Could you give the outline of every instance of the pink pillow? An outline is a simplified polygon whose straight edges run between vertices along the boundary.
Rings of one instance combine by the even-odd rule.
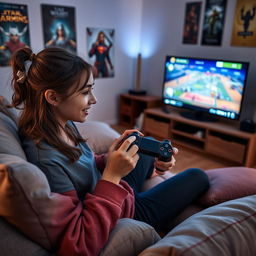
[[[198,203],[204,206],[209,206],[221,203],[230,200],[250,195],[256,194],[256,169],[252,168],[242,167],[231,167],[227,168],[223,168],[213,169],[206,171],[210,181],[210,187],[208,191],[199,199]]]

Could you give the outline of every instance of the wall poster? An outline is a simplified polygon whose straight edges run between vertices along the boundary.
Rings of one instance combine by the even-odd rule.
[[[76,54],[77,43],[76,42],[76,37],[75,14],[75,8],[73,7],[41,4],[41,9],[43,26],[44,44],[45,48],[52,47],[58,47],[63,48]]]
[[[90,61],[92,65],[94,65],[96,73],[95,76],[96,78],[103,77],[103,78],[110,77],[114,77],[114,66],[113,62],[114,58],[114,51],[113,47],[114,43],[114,37],[115,33],[114,29],[86,28],[87,34],[87,50]]]
[[[184,22],[183,39],[183,43],[186,44],[197,44],[198,40],[199,24],[200,20],[201,6],[201,2],[192,2],[190,3],[186,3],[185,16]]]
[[[13,53],[17,50],[21,48],[26,46],[30,46],[29,25],[27,6],[25,5],[18,4],[0,3],[0,66],[9,66],[9,61]]]
[[[237,0],[236,8],[234,18],[231,45],[234,46],[246,46],[255,47],[256,45],[256,0]]]
[[[204,17],[203,29],[202,34],[202,45],[213,45],[217,46],[221,45],[222,39],[223,30],[224,26],[225,14],[227,0],[207,0],[206,3]]]

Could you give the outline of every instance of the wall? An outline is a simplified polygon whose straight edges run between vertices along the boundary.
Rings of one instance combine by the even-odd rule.
[[[95,93],[99,102],[93,107],[89,118],[110,123],[116,123],[118,116],[118,107],[117,103],[119,94],[125,92],[133,87],[134,81],[134,75],[136,62],[135,57],[140,48],[143,55],[142,66],[142,89],[146,89],[151,94],[161,95],[161,88],[163,80],[163,63],[166,55],[171,54],[184,56],[205,57],[213,58],[218,57],[225,59],[249,61],[250,65],[247,89],[243,106],[242,118],[251,117],[253,113],[252,101],[256,101],[254,96],[256,87],[256,76],[254,72],[256,61],[256,53],[255,48],[235,47],[230,46],[233,19],[236,1],[229,0],[227,6],[225,23],[222,43],[222,47],[201,46],[200,44],[194,45],[182,45],[182,35],[184,19],[185,5],[190,0],[57,0],[53,1],[47,0],[5,0],[5,2],[12,2],[26,4],[28,5],[30,24],[31,46],[35,53],[43,48],[43,41],[40,6],[41,3],[45,3],[72,6],[76,7],[76,15],[78,55],[86,59],[88,58],[86,52],[86,34],[85,29],[88,25],[90,27],[115,28],[115,78],[96,79]],[[0,74],[1,80],[0,89],[0,93],[10,99],[11,95],[10,85],[11,77],[10,67],[0,67]],[[204,0],[202,0],[203,3],[201,17],[201,25],[203,21]]]
[[[247,118],[252,116],[256,104],[255,95],[256,87],[256,77],[255,73],[256,57],[256,49],[248,47],[231,47],[230,45],[236,1],[232,0],[227,0],[226,17],[222,42],[222,46],[201,46],[200,42],[196,45],[186,45],[182,44],[182,35],[184,22],[185,4],[189,0],[144,0],[143,4],[141,44],[142,51],[153,44],[152,51],[149,55],[146,53],[142,62],[142,87],[152,94],[161,95],[161,88],[163,80],[163,76],[164,60],[166,55],[170,54],[181,56],[219,58],[233,60],[240,60],[250,62],[249,75],[247,83],[247,88],[244,101],[241,119]],[[203,22],[204,0],[202,0],[201,27]],[[201,38],[201,32],[198,37]],[[255,104],[253,107],[252,100]],[[190,2],[195,2],[191,0]]]
[[[107,28],[115,28],[115,50],[114,54],[115,74],[114,78],[96,79],[95,92],[98,102],[93,108],[89,116],[90,119],[104,121],[110,123],[115,123],[118,116],[118,111],[117,104],[119,94],[127,91],[133,87],[135,66],[134,55],[136,54],[140,37],[140,30],[142,6],[142,0],[57,0],[53,1],[47,0],[4,0],[3,2],[26,4],[28,6],[31,46],[33,51],[37,52],[43,49],[43,38],[40,3],[72,6],[76,7],[77,46],[78,55],[88,60],[87,54],[86,41],[86,27]],[[11,78],[11,71],[10,67],[0,67],[0,74],[1,79],[0,90],[0,94],[5,96],[10,100],[12,92],[10,88]]]

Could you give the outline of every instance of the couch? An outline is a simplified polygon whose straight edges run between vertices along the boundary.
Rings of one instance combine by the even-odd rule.
[[[256,170],[251,168],[237,167],[224,169],[208,170],[211,186],[210,190],[197,202],[190,206],[175,219],[166,224],[166,233],[161,237],[152,227],[145,223],[129,219],[121,219],[110,235],[108,243],[101,252],[101,256],[108,255],[114,256],[122,254],[122,256],[137,255],[143,256],[178,255],[254,255],[256,248],[254,241],[256,233],[256,185],[252,183],[256,178]],[[1,255],[19,256],[46,255],[53,255],[54,249],[44,230],[44,225],[48,225],[46,208],[57,201],[63,200],[50,192],[48,183],[44,175],[38,168],[27,162],[17,134],[16,114],[12,109],[6,108],[4,99],[0,98],[0,123],[0,217],[0,247]],[[118,134],[105,123],[89,121],[84,124],[77,124],[82,135],[88,137],[88,143],[93,150],[98,153],[106,152],[109,145]],[[145,182],[143,189],[147,189],[175,174],[170,173],[163,176],[156,176]],[[233,179],[230,187],[230,177],[239,176],[239,182]],[[248,178],[239,185],[245,175]]]

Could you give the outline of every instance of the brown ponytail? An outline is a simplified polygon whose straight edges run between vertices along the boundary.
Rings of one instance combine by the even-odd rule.
[[[13,69],[13,78],[12,83],[14,91],[12,102],[13,106],[22,110],[19,122],[19,128],[22,135],[30,138],[35,141],[38,146],[40,142],[44,140],[49,144],[57,149],[65,155],[73,162],[80,158],[81,152],[78,148],[70,146],[60,138],[61,126],[56,120],[52,110],[52,106],[47,102],[44,96],[44,92],[49,89],[53,89],[64,98],[69,96],[79,88],[75,88],[70,92],[70,85],[79,84],[81,73],[87,71],[87,82],[92,72],[92,67],[81,58],[60,48],[52,48],[45,48],[35,56],[32,52],[30,48],[23,48],[15,52],[11,60],[11,64]],[[73,127],[67,124],[64,128],[67,135],[76,145],[84,139],[77,133]],[[26,76],[23,82],[18,82],[19,78],[18,71],[21,71]],[[29,60],[33,61],[27,71],[25,63]]]
[[[24,48],[23,48],[18,51],[16,51],[12,57],[11,61],[11,65],[13,70],[13,78],[12,82],[14,93],[12,97],[12,102],[13,106],[19,109],[21,109],[20,105],[22,105],[27,98],[28,96],[32,96],[33,92],[29,90],[29,86],[27,86],[27,78],[22,84],[21,82],[17,82],[19,78],[18,76],[18,72],[23,72],[25,76],[26,74],[25,65],[25,61],[31,60],[30,59],[32,52],[31,48],[26,47]]]

